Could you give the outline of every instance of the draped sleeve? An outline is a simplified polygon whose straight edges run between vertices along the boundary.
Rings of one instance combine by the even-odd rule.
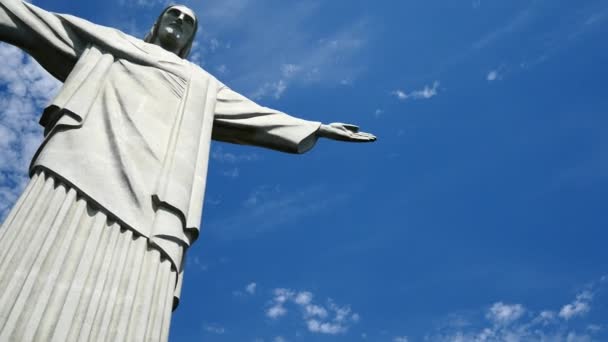
[[[304,153],[313,147],[317,139],[316,132],[320,126],[320,122],[309,121],[293,117],[277,110],[261,106],[223,85],[218,92],[212,136],[213,139],[225,142],[263,147],[290,153]]]

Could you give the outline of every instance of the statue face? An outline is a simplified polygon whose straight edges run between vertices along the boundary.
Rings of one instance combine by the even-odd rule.
[[[196,30],[196,23],[194,11],[184,6],[178,5],[171,7],[164,12],[160,19],[158,30],[158,38],[161,45],[164,48],[171,51],[181,51],[191,40],[192,36]]]

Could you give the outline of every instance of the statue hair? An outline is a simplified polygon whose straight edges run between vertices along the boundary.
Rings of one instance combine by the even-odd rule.
[[[144,39],[145,42],[150,43],[154,42],[158,36],[159,22],[160,24],[161,19],[166,12],[170,9],[174,7],[179,6],[187,7],[187,6],[176,4],[172,4],[168,6],[161,12],[156,21]],[[178,56],[183,59],[187,58],[190,53],[197,30],[198,26],[198,19],[195,14],[194,22],[195,20],[194,30],[189,40],[185,46],[179,51]]]

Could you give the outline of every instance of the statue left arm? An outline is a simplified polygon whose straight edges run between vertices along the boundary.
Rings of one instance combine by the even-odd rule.
[[[86,46],[85,42],[57,15],[20,0],[0,0],[0,40],[21,48],[39,62],[44,68],[61,81],[65,80],[80,55]]]
[[[363,142],[376,140],[373,135],[359,131],[357,126],[347,124],[335,123],[324,125],[319,122],[309,121],[293,117],[282,112],[259,105],[227,87],[223,86],[218,92],[212,139],[226,142],[264,147],[290,153],[304,153],[312,148],[319,137],[343,141]]]

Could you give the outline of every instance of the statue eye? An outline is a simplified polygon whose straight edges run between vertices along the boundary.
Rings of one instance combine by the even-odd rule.
[[[194,20],[193,18],[189,16],[185,16],[184,21],[189,24],[193,26],[194,26]]]
[[[176,9],[169,9],[171,10],[167,11],[167,14],[171,15],[171,16],[175,17],[179,16],[180,12]]]

